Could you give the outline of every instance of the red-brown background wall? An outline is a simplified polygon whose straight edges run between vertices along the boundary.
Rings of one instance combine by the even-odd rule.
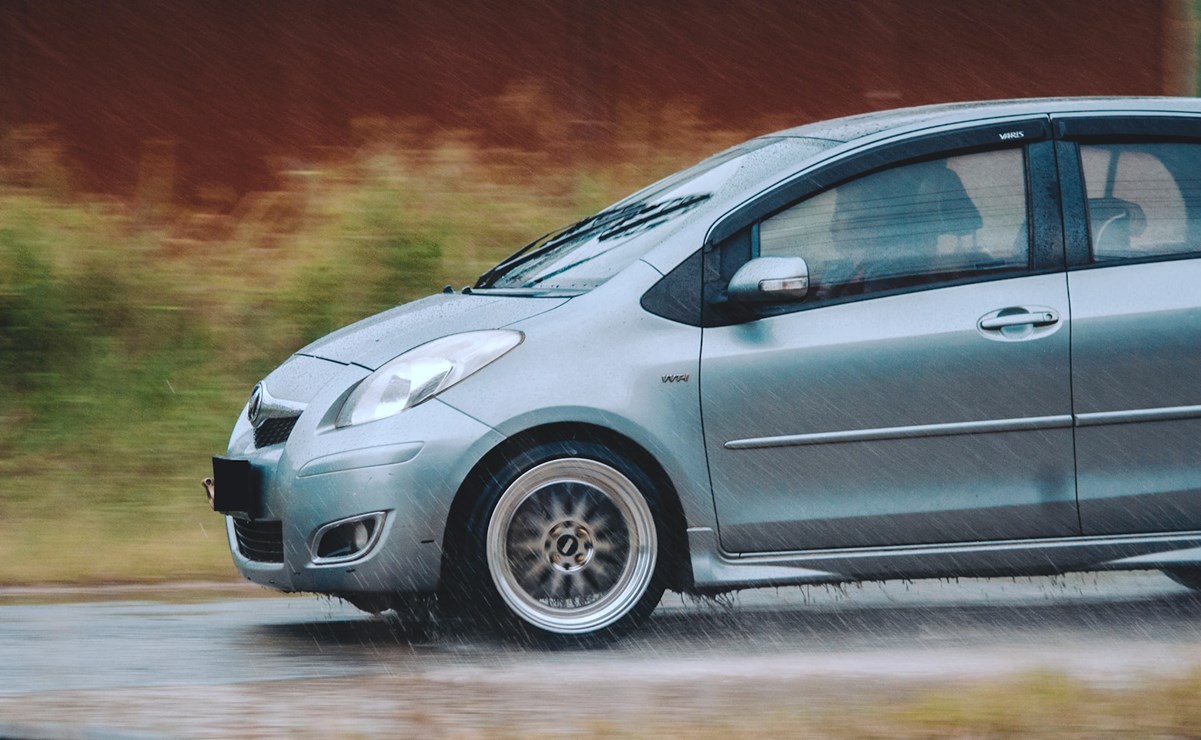
[[[654,106],[665,100],[688,100],[706,124],[755,132],[768,122],[789,124],[877,108],[961,99],[1071,94],[1158,94],[1180,92],[1185,4],[1171,0],[999,0],[992,2],[941,0],[641,0],[463,0],[441,3],[394,0],[212,0],[201,2],[150,0],[0,0],[0,126],[50,124],[80,168],[87,186],[120,193],[132,190],[145,141],[166,140],[174,149],[178,193],[188,198],[203,183],[225,183],[240,191],[270,185],[272,156],[302,156],[314,147],[349,143],[352,120],[363,116],[423,116],[433,128],[468,127],[495,143],[530,147],[531,122],[498,121],[492,99],[522,84],[541,91],[547,114],[570,123],[570,135],[602,149],[623,107]]]

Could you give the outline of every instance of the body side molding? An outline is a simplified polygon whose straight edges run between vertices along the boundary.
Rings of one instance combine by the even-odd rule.
[[[886,580],[892,578],[1024,576],[1111,569],[1155,569],[1175,567],[1201,567],[1201,531],[1139,535],[1087,536],[1060,538],[817,550],[773,553],[735,554],[722,551],[716,531],[707,527],[695,527],[687,530],[695,587],[700,591],[717,591],[770,586],[822,584],[861,580]]]
[[[944,423],[924,425],[815,433],[743,439],[726,442],[724,446],[731,450],[880,440],[959,435],[968,434],[1067,428],[1072,427],[1072,415],[1065,415],[995,420]]]
[[[725,448],[733,450],[869,441],[972,434],[1098,426],[1116,424],[1182,420],[1201,418],[1201,406],[1181,406],[1078,414],[981,421],[957,422],[923,425],[774,436],[732,440],[724,444]]]

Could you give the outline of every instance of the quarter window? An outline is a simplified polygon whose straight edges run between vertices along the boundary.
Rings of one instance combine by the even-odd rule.
[[[801,256],[808,262],[814,299],[847,297],[870,292],[945,282],[991,274],[1026,270],[1030,261],[1024,156],[1021,149],[1007,149],[908,164],[861,177],[804,200],[760,222],[758,246],[760,256]]]
[[[1081,145],[1080,152],[1086,190],[1093,261],[1097,262],[1146,259],[1201,251],[1201,161],[1201,145],[1178,143],[1141,143],[1110,145]]]

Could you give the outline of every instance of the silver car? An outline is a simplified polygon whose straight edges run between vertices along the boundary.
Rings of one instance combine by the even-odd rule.
[[[809,125],[750,140],[653,185],[595,215],[536,240],[488,271],[472,288],[431,296],[346,327],[302,349],[256,386],[207,487],[214,509],[225,514],[233,560],[244,577],[277,590],[331,593],[370,611],[399,608],[423,596],[545,636],[605,635],[637,623],[653,610],[665,589],[704,594],[751,587],[917,577],[1030,575],[1101,569],[1159,569],[1190,587],[1201,585],[1201,103],[1193,99],[1131,98],[988,102],[893,110]]]

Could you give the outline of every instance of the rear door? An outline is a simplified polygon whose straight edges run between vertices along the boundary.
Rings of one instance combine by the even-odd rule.
[[[1063,182],[1070,269],[1068,279],[1072,311],[1072,382],[1076,429],[1080,515],[1085,535],[1201,530],[1201,118],[1184,116],[1136,116],[1124,114],[1062,117],[1056,121],[1057,145]]]

